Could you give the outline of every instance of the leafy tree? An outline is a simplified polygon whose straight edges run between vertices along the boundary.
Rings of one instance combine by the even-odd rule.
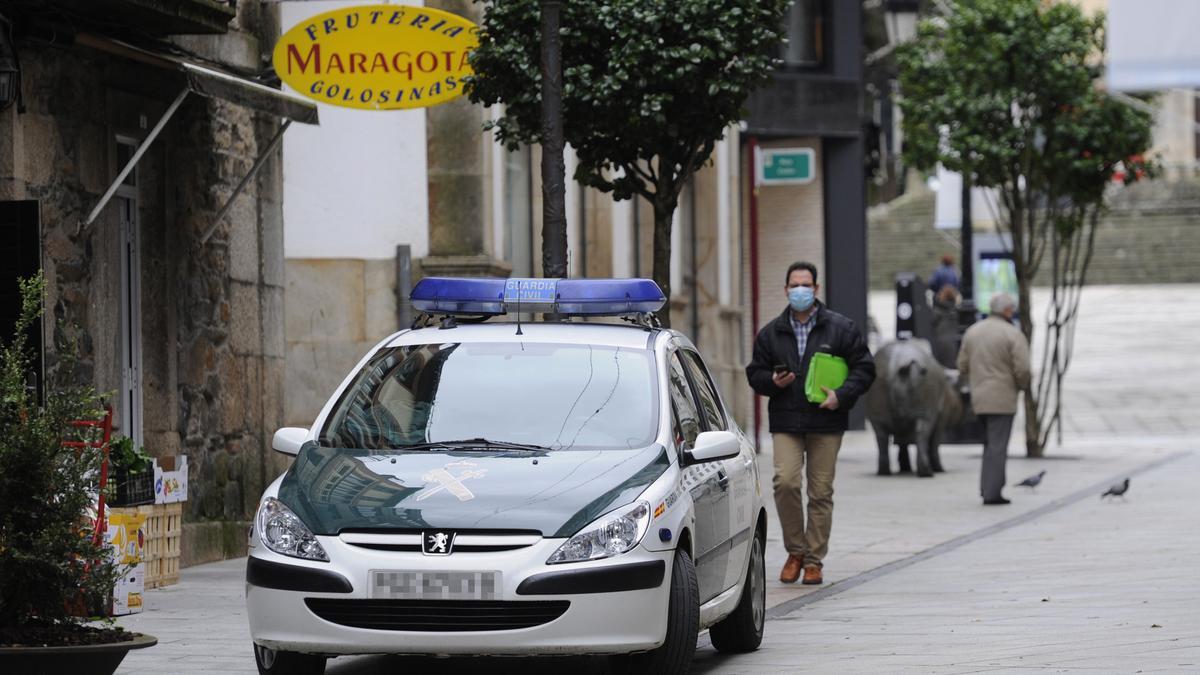
[[[1154,169],[1140,159],[1151,143],[1152,116],[1112,98],[1098,88],[1104,53],[1104,15],[1088,18],[1072,3],[1044,3],[1039,0],[959,0],[947,16],[921,23],[917,39],[898,50],[907,159],[912,165],[929,170],[939,163],[966,176],[973,185],[998,189],[1000,228],[1010,233],[1018,283],[1021,330],[1032,343],[1034,330],[1030,294],[1034,277],[1048,261],[1052,291],[1043,346],[1042,369],[1025,397],[1027,453],[1040,457],[1052,430],[1057,427],[1061,436],[1061,386],[1071,358],[1074,321],[1091,256],[1097,222],[1104,209],[1106,192],[1115,180],[1134,181]]]
[[[575,181],[612,194],[618,200],[641,196],[654,207],[653,278],[670,298],[670,223],[681,191],[696,171],[705,164],[728,125],[742,118],[742,107],[750,92],[766,80],[784,35],[781,21],[791,0],[603,0],[599,2],[566,2],[562,8],[563,102],[565,139],[579,155]],[[499,140],[510,149],[541,141],[539,0],[501,0],[486,3],[478,47],[469,58],[475,74],[467,79],[467,92],[472,102],[504,105],[503,115],[485,126],[496,130]],[[670,326],[669,304],[659,319]]]

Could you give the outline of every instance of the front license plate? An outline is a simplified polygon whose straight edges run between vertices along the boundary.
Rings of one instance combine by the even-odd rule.
[[[500,596],[501,574],[495,571],[408,571],[372,570],[370,597],[376,599],[435,600],[493,600]]]

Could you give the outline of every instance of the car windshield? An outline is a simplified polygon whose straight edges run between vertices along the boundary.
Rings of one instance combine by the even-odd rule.
[[[645,447],[653,441],[657,430],[657,400],[650,353],[646,350],[587,345],[516,342],[425,344],[384,349],[373,357],[355,377],[334,408],[319,440],[323,446],[385,450],[435,443],[479,439],[536,446],[551,449],[621,449]]]

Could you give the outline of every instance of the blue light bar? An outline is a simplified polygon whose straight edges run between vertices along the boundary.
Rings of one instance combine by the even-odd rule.
[[[430,277],[419,281],[410,294],[413,307],[420,311],[433,314],[498,315],[520,311],[548,312],[563,315],[609,316],[659,311],[667,300],[655,282],[647,279],[523,279]]]
[[[647,279],[571,279],[558,281],[557,313],[568,315],[618,315],[636,313],[658,312],[664,305],[667,299],[654,281]]]

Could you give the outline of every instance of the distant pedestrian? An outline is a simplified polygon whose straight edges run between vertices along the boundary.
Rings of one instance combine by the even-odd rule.
[[[942,255],[940,266],[934,270],[929,279],[928,287],[936,297],[943,287],[948,285],[954,287],[956,290],[960,288],[960,278],[959,273],[955,265],[955,260],[953,256],[949,254]]]
[[[1001,493],[1005,480],[1007,449],[1020,392],[1028,387],[1030,379],[1030,359],[1028,342],[1020,330],[1011,323],[1016,304],[1009,294],[999,293],[991,298],[988,318],[971,326],[964,335],[957,362],[960,375],[969,379],[972,407],[983,425],[985,436],[980,488],[983,503],[989,505],[1010,503]]]
[[[947,283],[935,294],[932,309],[932,319],[931,323],[932,337],[931,342],[935,359],[943,366],[950,369],[955,369],[959,338],[959,324],[958,307],[961,297],[956,287]]]
[[[759,331],[754,344],[752,360],[745,370],[750,386],[759,394],[768,397],[769,426],[774,446],[774,492],[787,559],[779,579],[785,583],[794,583],[803,571],[803,584],[820,584],[823,580],[822,568],[832,524],[833,484],[837,456],[848,421],[848,411],[869,388],[875,377],[874,361],[857,324],[815,300],[819,289],[817,268],[809,262],[796,262],[787,269],[784,288],[789,303],[782,313]],[[822,352],[844,359],[849,370],[845,383],[835,389],[821,387],[827,397],[820,405],[809,401],[803,387],[813,355]],[[805,518],[802,483],[807,482],[807,524]]]

